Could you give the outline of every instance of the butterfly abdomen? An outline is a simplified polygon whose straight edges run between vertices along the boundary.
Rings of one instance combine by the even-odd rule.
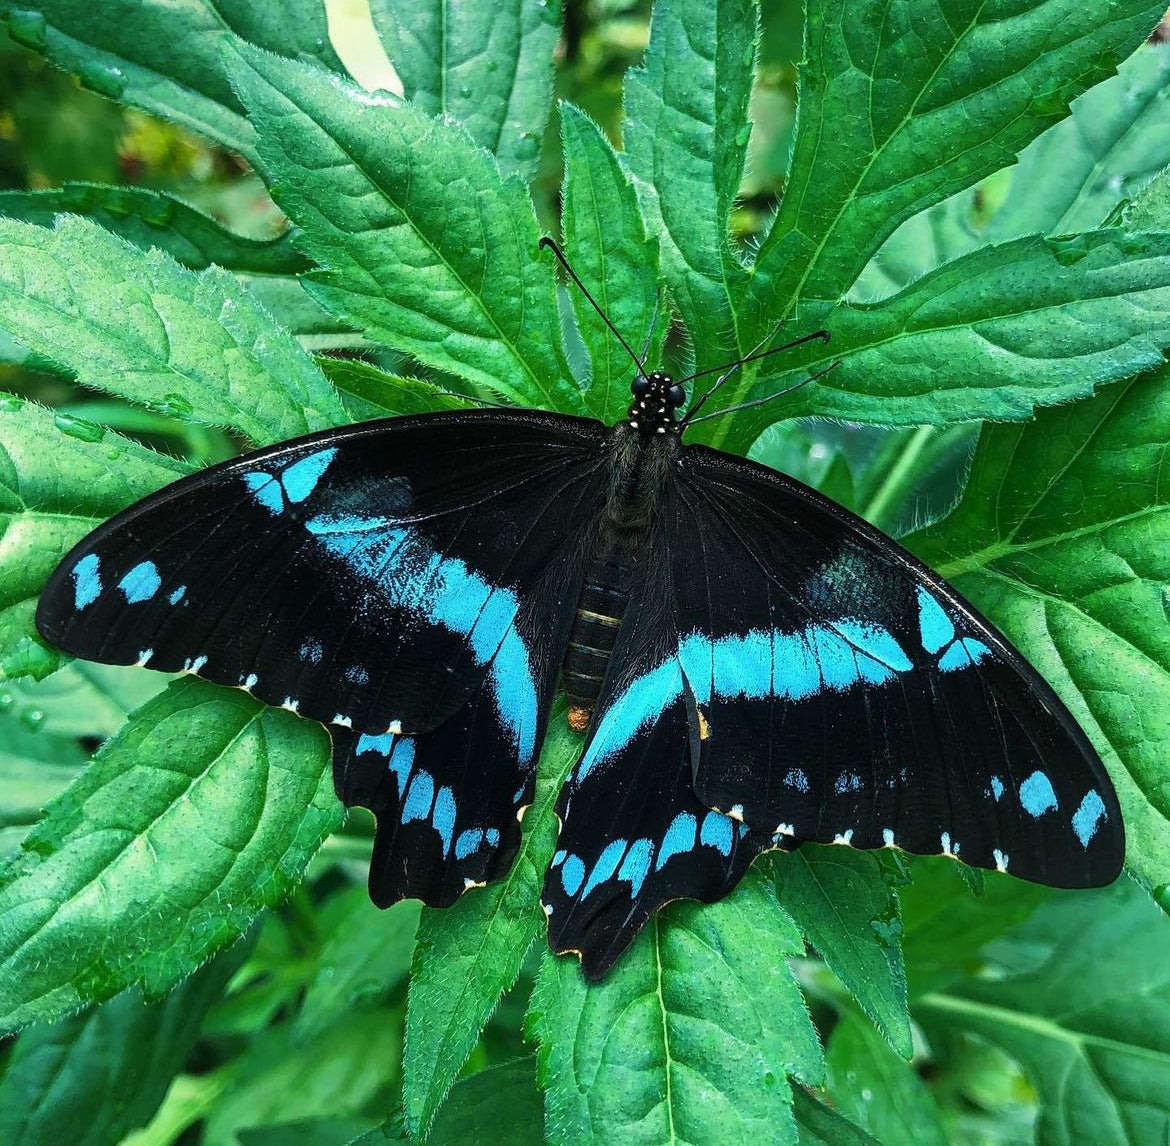
[[[624,569],[608,561],[596,561],[590,568],[572,625],[562,673],[562,686],[570,702],[569,724],[576,731],[585,731],[598,698],[628,599]]]

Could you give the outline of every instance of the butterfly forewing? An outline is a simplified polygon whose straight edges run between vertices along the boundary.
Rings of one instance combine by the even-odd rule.
[[[41,598],[37,627],[55,644],[90,659],[196,673],[333,726],[337,792],[348,803],[369,805],[379,818],[370,890],[379,903],[410,895],[440,904],[507,867],[518,843],[517,811],[530,801],[535,764],[580,582],[583,548],[589,548],[604,489],[605,430],[599,423],[553,415],[470,412],[389,420],[319,434],[255,453],[189,477],[125,512],[86,538],[63,562]]]
[[[944,854],[1057,886],[1091,886],[1111,881],[1120,869],[1125,845],[1116,797],[1098,756],[1053,691],[970,605],[890,539],[820,495],[773,471],[700,446],[680,455],[675,489],[666,513],[679,639],[677,661],[707,726],[693,761],[696,791],[705,804],[739,813],[754,828],[801,840]]]

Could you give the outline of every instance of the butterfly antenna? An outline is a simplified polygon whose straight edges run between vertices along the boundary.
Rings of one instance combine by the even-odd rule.
[[[645,373],[643,362],[634,352],[573,270],[562,251],[553,239],[544,235],[539,242],[540,248],[551,250],[572,280],[620,343],[637,366],[639,374],[644,377]],[[655,317],[657,313],[657,300],[656,302]]]
[[[734,372],[747,363],[760,360],[769,356],[793,349],[814,340],[819,340],[825,345],[831,340],[828,330],[821,329],[766,351],[759,352],[759,348],[775,337],[775,330],[764,338],[749,355],[734,362],[701,371],[678,381],[679,385],[719,371],[725,371],[690,409],[680,424],[683,428],[694,421],[701,420],[694,417],[707,401],[731,376]]]
[[[838,359],[816,372],[798,382],[775,393],[750,401],[721,409],[693,419],[694,424],[727,414],[759,406],[792,392],[825,376],[831,371],[841,365],[842,360]],[[684,426],[691,423],[692,419],[689,415],[684,421]]]

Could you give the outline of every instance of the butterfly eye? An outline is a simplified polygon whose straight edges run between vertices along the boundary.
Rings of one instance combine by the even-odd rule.
[[[682,406],[686,397],[684,387],[678,384],[672,384],[667,391],[667,399],[668,403],[673,409]]]
[[[650,382],[648,378],[644,376],[638,376],[633,382],[631,387],[633,395],[641,397],[646,394],[650,387]]]

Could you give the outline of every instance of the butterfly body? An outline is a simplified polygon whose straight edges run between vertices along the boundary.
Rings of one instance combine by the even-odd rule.
[[[939,854],[1063,887],[1108,883],[1120,868],[1125,844],[1117,798],[1097,754],[1054,692],[989,623],[925,566],[871,526],[809,488],[759,464],[682,440],[682,389],[663,374],[638,374],[628,417],[617,424],[535,411],[475,410],[395,418],[332,430],[264,449],[185,478],[99,527],[65,558],[42,594],[36,623],[47,640],[88,659],[196,673],[328,725],[334,742],[334,783],[342,801],[372,808],[378,824],[370,870],[370,896],[382,906],[409,895],[441,907],[506,871],[520,846],[521,820],[534,795],[536,763],[558,681],[569,696],[583,751],[556,801],[560,835],[541,895],[554,949],[577,951],[590,978],[604,975],[657,907],[680,896],[712,901],[727,893],[761,851],[812,842]]]

